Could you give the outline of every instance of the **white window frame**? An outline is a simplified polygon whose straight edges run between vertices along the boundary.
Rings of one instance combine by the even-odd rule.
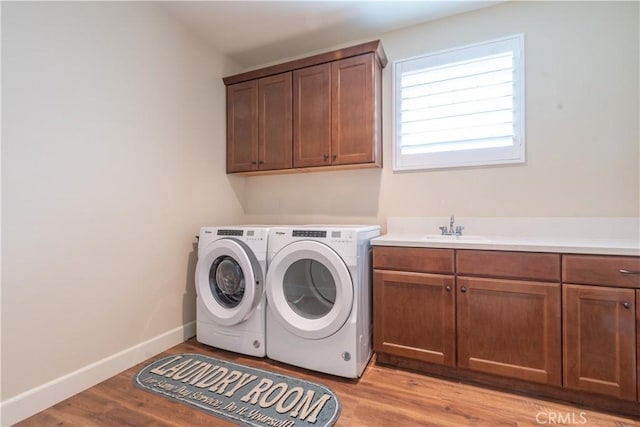
[[[525,163],[525,122],[524,33],[509,36],[460,47],[440,51],[395,61],[393,67],[393,123],[393,171],[399,171],[457,167],[519,163]],[[401,89],[400,80],[403,72],[457,62],[476,57],[480,57],[509,50],[513,51],[513,119],[514,127],[512,144],[508,146],[487,148],[461,149],[446,151],[415,154],[401,154]]]

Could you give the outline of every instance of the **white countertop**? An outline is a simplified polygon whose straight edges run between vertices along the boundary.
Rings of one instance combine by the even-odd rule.
[[[588,240],[556,239],[558,240],[493,236],[489,236],[480,240],[458,240],[446,237],[442,239],[427,238],[425,234],[415,234],[389,233],[374,239],[370,242],[375,246],[397,246],[435,248],[468,249],[491,250],[565,253],[615,255],[629,255],[640,256],[640,248],[637,242],[626,240],[608,240],[604,239],[598,240],[586,239]]]
[[[387,234],[371,240],[373,246],[394,246],[439,248],[518,251],[640,256],[640,236],[638,230],[639,218],[456,218],[456,224],[465,226],[462,237],[441,236],[436,224],[444,225],[449,223],[449,218],[392,218],[387,221]],[[500,231],[509,234],[501,236]]]

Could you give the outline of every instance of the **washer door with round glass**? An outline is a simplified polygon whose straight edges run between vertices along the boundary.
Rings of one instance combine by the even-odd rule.
[[[353,303],[353,286],[352,279],[344,262],[336,252],[324,244],[314,241],[297,241],[281,249],[271,260],[267,274],[267,298],[271,312],[286,329],[302,338],[319,339],[332,335],[342,327],[349,317]]]
[[[221,239],[212,243],[198,260],[196,268],[196,291],[207,309],[219,324],[225,326],[231,326],[246,320],[259,303],[263,292],[262,279],[259,264],[249,249],[239,242],[229,239]]]

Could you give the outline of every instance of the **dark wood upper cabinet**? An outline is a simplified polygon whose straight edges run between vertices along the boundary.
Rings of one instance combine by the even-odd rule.
[[[373,54],[366,54],[332,63],[332,163],[337,165],[364,163],[375,163],[380,150],[379,145],[380,139],[378,122],[380,114],[377,107],[376,70]]]
[[[381,74],[387,60],[379,40],[233,76],[225,77],[223,81],[227,87],[227,173],[257,174],[272,171],[312,170],[321,167],[382,167],[381,126]]]
[[[227,173],[251,171],[257,169],[258,145],[258,81],[254,80],[227,86]]]
[[[292,107],[292,73],[284,73],[259,79],[227,86],[227,172],[231,173],[290,168],[292,164],[292,131],[291,127]]]
[[[292,168],[292,130],[291,126],[292,116],[292,73],[289,72],[259,79],[258,84],[258,98],[259,102],[258,117],[259,126],[258,141],[258,170],[270,170]]]
[[[293,71],[294,137],[294,158],[293,163],[294,167],[307,167],[331,165],[331,64],[327,63],[299,70]]]

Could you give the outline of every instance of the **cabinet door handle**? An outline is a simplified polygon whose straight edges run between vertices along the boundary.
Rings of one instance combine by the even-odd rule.
[[[466,293],[467,292],[467,288],[466,287],[462,287],[461,290],[462,293]]]
[[[335,161],[337,158],[337,154],[333,154],[332,156],[332,160]]]
[[[447,285],[445,288],[445,289],[447,292],[451,292],[452,288],[450,285]]]
[[[328,161],[329,157],[329,154],[325,154],[327,153],[323,154],[323,161],[326,161],[324,162]]]
[[[265,162],[261,160],[257,162],[259,163],[257,164],[261,165],[265,163]]]
[[[625,309],[630,309],[631,307],[631,303],[627,302],[623,302],[622,304]]]
[[[258,163],[256,161],[252,161],[251,163],[252,165],[256,165]]]
[[[633,275],[640,275],[640,271],[631,270],[621,269],[618,271],[622,274]]]

